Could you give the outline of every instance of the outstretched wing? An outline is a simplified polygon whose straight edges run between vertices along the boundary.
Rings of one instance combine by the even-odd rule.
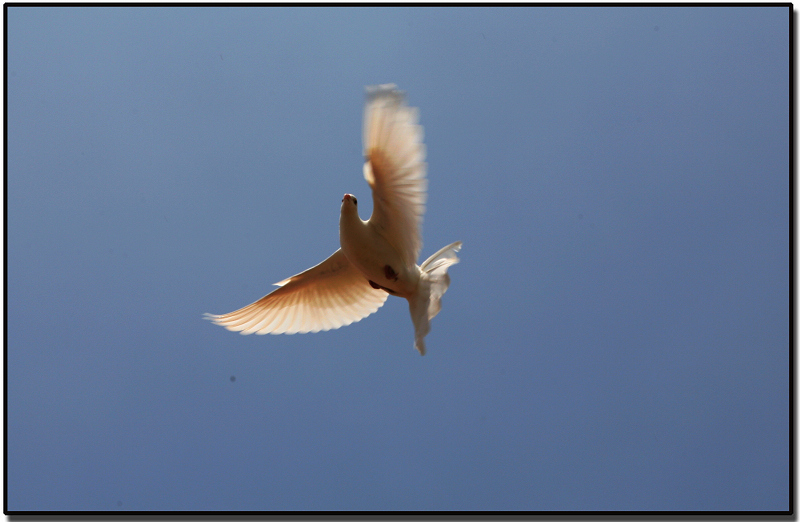
[[[385,291],[373,288],[365,277],[348,261],[340,248],[325,261],[301,273],[277,283],[278,289],[247,306],[236,311],[222,315],[205,314],[207,319],[230,330],[248,334],[259,334],[302,333],[333,329],[356,322],[378,310],[389,296]]]
[[[403,93],[397,90],[393,84],[367,87],[367,100],[364,117],[363,141],[365,158],[364,175],[373,192],[373,212],[370,221],[394,247],[408,265],[414,265],[422,247],[421,224],[425,209],[427,183],[426,176],[425,151],[422,126],[418,125],[417,109],[405,105]]]

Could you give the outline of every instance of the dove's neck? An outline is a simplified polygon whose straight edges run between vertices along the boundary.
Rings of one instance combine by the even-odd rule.
[[[367,239],[367,227],[368,223],[360,219],[357,209],[354,205],[349,205],[343,204],[340,216],[340,244],[345,252],[360,249]]]

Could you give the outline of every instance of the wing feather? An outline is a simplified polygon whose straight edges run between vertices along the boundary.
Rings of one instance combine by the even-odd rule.
[[[364,175],[372,190],[373,196],[373,213],[370,220],[408,264],[415,264],[422,246],[421,227],[427,194],[425,151],[422,126],[418,125],[418,110],[405,105],[403,93],[392,84],[367,88],[367,102],[365,108],[363,137],[365,158]]]
[[[385,291],[373,289],[367,280],[347,259],[340,248],[325,261],[301,273],[279,282],[277,289],[253,303],[238,310],[222,315],[205,314],[207,319],[230,330],[248,334],[284,333],[288,334],[314,332],[338,328],[360,320],[378,310],[389,296]]]

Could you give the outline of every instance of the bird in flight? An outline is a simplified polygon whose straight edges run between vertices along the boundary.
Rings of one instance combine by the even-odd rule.
[[[425,148],[417,110],[406,105],[403,93],[393,84],[368,87],[363,123],[364,177],[372,189],[373,211],[368,221],[362,220],[358,213],[358,200],[353,194],[345,194],[342,200],[339,225],[340,248],[320,264],[275,284],[279,288],[251,304],[235,311],[221,315],[205,314],[213,323],[243,334],[288,334],[324,331],[341,327],[360,320],[378,310],[390,294],[407,299],[415,332],[415,348],[424,356],[426,349],[424,339],[430,329],[430,320],[441,310],[441,299],[449,286],[448,268],[459,261],[457,254],[462,244],[459,240],[442,248],[420,265],[415,263],[422,247],[421,226],[427,195]]]

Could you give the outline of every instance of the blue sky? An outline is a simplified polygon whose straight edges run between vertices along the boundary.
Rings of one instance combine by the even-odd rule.
[[[789,495],[789,102],[788,37],[790,8],[7,8],[7,378],[8,510],[787,510]],[[427,338],[428,356],[417,355],[406,302],[392,297],[376,314],[338,331],[292,336],[241,336],[203,321],[202,312],[230,312],[270,292],[271,284],[316,264],[338,248],[338,214],[343,192],[358,195],[363,219],[372,210],[368,187],[361,174],[361,122],[365,85],[396,82],[420,112],[428,154],[429,193],[421,260],[455,239],[465,242],[442,308]]]

